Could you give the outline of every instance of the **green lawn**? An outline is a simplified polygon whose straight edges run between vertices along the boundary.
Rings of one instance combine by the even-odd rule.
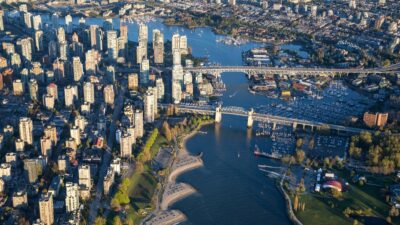
[[[326,199],[321,196],[309,194],[299,196],[299,202],[305,202],[305,210],[302,212],[297,212],[296,215],[301,222],[305,225],[353,225],[352,220],[345,217],[340,209],[336,208],[332,208],[329,205],[330,200]]]
[[[157,186],[157,180],[155,176],[151,173],[151,169],[149,167],[145,166],[143,173],[135,172],[130,179],[130,183],[128,191],[128,194],[130,201],[129,207],[126,209],[127,219],[133,221],[137,225],[143,217],[139,212],[144,209],[149,208],[153,209],[154,207],[152,200],[153,195]]]
[[[157,138],[151,148],[151,158],[154,158],[157,154],[160,147],[168,144],[168,143],[166,139],[163,135],[161,135],[161,134],[157,136]]]
[[[385,185],[393,184],[393,178],[389,176],[376,176],[369,178],[368,182],[376,185],[368,185],[360,186],[357,184],[350,183],[350,173],[347,171],[335,171],[335,173],[349,182],[350,188],[348,191],[343,193],[341,199],[336,199],[324,193],[314,193],[302,195],[299,198],[299,202],[305,202],[305,211],[295,213],[298,217],[305,225],[312,224],[330,225],[353,224],[353,218],[346,218],[343,212],[348,207],[354,210],[362,210],[363,214],[367,216],[379,217],[380,218],[385,219],[388,214],[390,207],[385,201]],[[393,221],[398,222],[398,217]]]

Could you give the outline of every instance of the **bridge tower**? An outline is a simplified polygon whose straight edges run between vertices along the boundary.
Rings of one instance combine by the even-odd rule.
[[[252,107],[251,109],[248,113],[247,128],[251,128],[253,125],[253,116],[252,118],[254,111],[254,110]]]
[[[295,131],[297,127],[297,122],[294,122],[293,125],[293,130]]]
[[[215,121],[216,123],[220,123],[222,118],[222,114],[221,109],[222,111],[221,105],[220,105],[216,107],[215,112]]]

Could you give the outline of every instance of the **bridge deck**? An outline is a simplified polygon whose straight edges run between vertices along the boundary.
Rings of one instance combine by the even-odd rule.
[[[291,74],[318,75],[323,76],[327,75],[344,74],[348,74],[352,73],[359,74],[389,74],[400,73],[400,64],[396,64],[389,67],[373,68],[369,69],[359,68],[345,68],[341,69],[321,68],[304,68],[300,67],[292,68],[265,67],[247,66],[212,66],[200,67],[184,68],[185,71],[189,72],[214,73],[233,72],[254,73],[277,74]]]
[[[314,127],[319,128],[327,128],[342,131],[354,133],[359,133],[366,130],[358,128],[350,127],[334,124],[329,124],[316,121],[307,120],[285,117],[267,114],[258,113],[254,112],[252,116],[254,121],[258,121],[274,123],[286,125],[302,125]],[[201,114],[210,115],[215,114],[215,108],[209,105],[201,106],[176,105],[175,105],[174,105],[180,112]],[[243,117],[248,117],[248,111],[240,107],[221,107],[221,113],[227,115],[231,115]],[[164,108],[168,106],[167,104],[159,104],[160,108]]]

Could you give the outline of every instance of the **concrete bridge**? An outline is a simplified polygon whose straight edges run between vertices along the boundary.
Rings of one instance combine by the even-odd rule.
[[[366,130],[357,128],[333,124],[329,124],[316,121],[299,119],[279,116],[269,114],[259,113],[255,112],[253,109],[247,110],[241,107],[230,106],[226,107],[219,106],[205,105],[181,104],[175,105],[163,104],[159,104],[159,107],[164,109],[170,106],[173,106],[177,112],[186,113],[209,115],[214,116],[216,123],[220,123],[222,119],[223,114],[243,117],[247,117],[247,127],[250,128],[253,126],[254,121],[264,122],[273,124],[273,129],[278,124],[292,126],[295,130],[298,126],[302,126],[303,128],[310,127],[311,130],[318,129],[325,129],[348,132],[351,133],[359,133]]]
[[[220,74],[226,72],[240,72],[245,73],[249,75],[260,74],[265,74],[269,75],[276,74],[294,75],[317,76],[338,76],[352,74],[393,74],[400,73],[400,64],[396,64],[386,67],[371,68],[367,69],[363,68],[342,68],[344,69],[316,68],[293,67],[291,68],[273,67],[251,66],[214,66],[192,67],[187,67],[183,71],[195,73]]]

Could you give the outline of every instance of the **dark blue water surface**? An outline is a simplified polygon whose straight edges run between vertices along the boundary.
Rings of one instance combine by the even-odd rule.
[[[204,167],[186,173],[178,177],[178,182],[184,182],[190,184],[196,189],[197,193],[174,204],[171,208],[181,210],[189,218],[184,224],[206,225],[211,224],[225,225],[244,224],[252,225],[263,224],[291,224],[286,214],[284,199],[278,191],[275,185],[275,181],[263,175],[258,169],[258,164],[280,164],[270,160],[254,157],[252,150],[255,141],[265,143],[269,140],[255,140],[255,136],[246,127],[246,118],[223,116],[221,124],[207,126],[202,129],[208,134],[198,134],[189,140],[186,147],[190,153],[195,154],[203,152]],[[219,63],[223,65],[242,65],[241,52],[262,45],[258,43],[249,43],[239,46],[230,46],[215,42],[220,36],[215,34],[208,28],[200,28],[191,30],[180,27],[163,25],[160,21],[148,22],[150,38],[154,29],[160,29],[164,34],[165,39],[170,40],[173,34],[177,32],[188,37],[188,44],[192,49],[193,55],[200,57],[209,57],[209,61]],[[226,73],[221,76],[228,89],[222,98],[224,105],[231,105],[249,108],[280,100],[271,100],[265,97],[251,94],[247,91],[248,85],[245,75],[241,73]],[[137,41],[137,24],[131,23],[129,27],[129,40]],[[85,23],[102,25],[102,19],[88,18]],[[119,28],[119,19],[113,19],[114,27]],[[79,19],[74,18],[72,23],[77,24]]]

